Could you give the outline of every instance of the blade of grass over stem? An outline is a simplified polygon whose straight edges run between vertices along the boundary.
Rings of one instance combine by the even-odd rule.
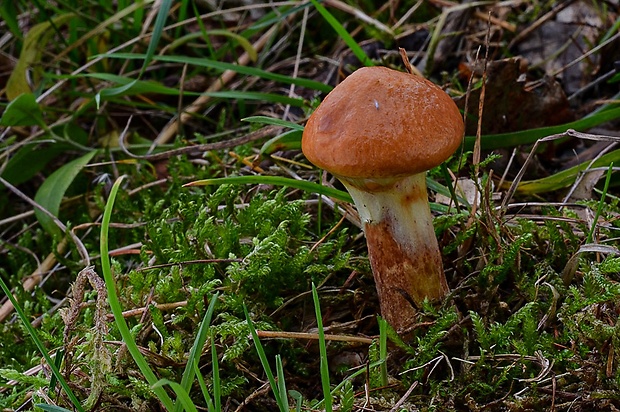
[[[195,1],[192,1],[192,6],[197,23],[207,48],[207,54],[212,57],[216,56],[216,52],[211,40],[207,33],[207,28],[204,21],[200,17],[200,12],[197,5]]]
[[[281,398],[278,383],[277,383],[266,355],[248,312],[247,306],[244,303],[243,308],[247,323],[251,333],[254,344],[256,349],[264,371],[268,379],[277,404],[279,408],[280,412],[288,412],[289,410],[287,400]]]
[[[56,366],[59,371],[61,367],[64,357],[64,349],[61,349],[57,350],[56,355],[54,361]],[[48,390],[48,395],[50,398],[53,397],[53,393],[56,387],[57,381],[57,380],[56,376],[52,374]]]
[[[365,52],[336,18],[321,4],[316,0],[310,0],[317,10],[322,16],[331,26],[345,43],[357,58],[361,61],[364,66],[372,66],[374,65],[372,61]]]
[[[233,184],[268,184],[292,187],[298,189],[313,193],[325,195],[346,202],[353,203],[350,195],[346,192],[331,188],[307,181],[275,176],[267,176],[258,175],[254,176],[241,176],[222,178],[205,179],[192,182],[185,184],[184,187],[212,185]]]
[[[173,402],[164,389],[160,386],[155,386],[159,380],[149,366],[146,360],[140,351],[131,333],[123,315],[123,311],[117,294],[115,280],[112,273],[109,254],[108,233],[114,202],[121,184],[125,176],[121,176],[115,181],[110,192],[108,200],[106,204],[101,224],[100,245],[101,263],[103,275],[108,295],[108,301],[115,320],[116,325],[129,352],[147,381],[151,385],[154,392],[167,410],[173,410],[174,406]]]
[[[4,293],[12,303],[17,314],[24,327],[37,347],[50,369],[76,410],[80,412],[84,411],[84,410],[80,402],[72,391],[67,382],[47,350],[27,316],[11,292],[10,289],[1,276],[0,277],[0,287]]]
[[[294,7],[286,6],[277,8],[268,13],[263,17],[251,25],[248,29],[243,32],[243,35],[250,36],[259,30],[264,28],[273,26],[274,24],[278,24],[285,20],[288,16],[293,15],[304,10],[305,8],[310,7],[310,3],[302,2],[300,4]]]
[[[200,93],[201,95],[205,95],[216,98],[238,100],[257,100],[262,103],[264,102],[279,103],[299,107],[303,106],[305,103],[304,99],[300,98],[289,97],[284,95],[270,93],[243,91],[234,91],[230,90],[228,91],[210,92]]]
[[[162,0],[159,4],[159,8],[147,50],[145,60],[138,77],[143,75],[152,59],[155,54],[157,46],[162,35],[166,20],[167,20],[169,12],[173,2],[172,0]]]
[[[187,18],[189,13],[188,12],[190,2],[193,6],[196,2],[187,0],[183,0],[180,2],[180,6],[178,9],[178,15],[177,20],[180,21],[185,21]],[[178,38],[181,36],[182,28],[181,26],[178,26],[175,31],[173,38]]]
[[[354,203],[348,192],[324,186],[320,184],[306,181],[277,176],[249,175],[251,176],[237,176],[221,178],[204,179],[184,184],[185,187],[231,184],[258,184],[277,185],[290,187],[312,193],[328,196],[340,201],[350,203]],[[448,189],[430,179],[426,179],[429,187],[436,192],[449,195]],[[430,207],[432,211],[445,213],[449,210],[447,206],[431,202]]]
[[[367,367],[359,368],[358,370],[342,380],[339,384],[336,385],[332,391],[332,393],[336,393],[338,391],[344,386],[347,381],[352,382],[356,378],[361,375],[366,374],[369,369],[372,369],[380,366],[383,361],[379,360],[369,364]]]
[[[323,403],[326,412],[332,412],[332,397],[330,385],[329,370],[326,348],[325,334],[322,322],[322,316],[320,308],[320,304],[317,290],[313,282],[312,284],[312,293],[315,310],[315,314],[319,338],[320,366],[321,383],[324,397]]]

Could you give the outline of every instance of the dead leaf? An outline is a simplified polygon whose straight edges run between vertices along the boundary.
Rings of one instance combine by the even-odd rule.
[[[561,85],[548,75],[536,81],[528,81],[526,74],[527,65],[523,59],[515,58],[502,60],[489,62],[487,66],[487,78],[482,126],[482,134],[495,134],[561,124],[574,120],[574,116]],[[473,136],[476,132],[477,124],[477,111],[480,93],[479,88],[472,91],[468,105],[468,120],[466,126],[466,133]],[[476,77],[482,75],[482,66],[469,67]],[[464,109],[465,96],[457,100],[458,107]]]

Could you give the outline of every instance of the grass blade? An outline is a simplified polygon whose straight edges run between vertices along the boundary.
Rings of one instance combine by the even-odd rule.
[[[348,192],[324,186],[316,183],[277,176],[252,175],[250,176],[237,176],[222,178],[205,179],[191,182],[184,185],[186,187],[231,184],[260,184],[286,186],[312,193],[328,196],[337,200],[349,203],[354,203]],[[449,190],[443,186],[438,184],[430,179],[427,179],[427,183],[431,182],[428,187],[442,194],[446,193],[449,197]],[[431,210],[444,213],[448,211],[449,207],[432,202],[430,205]]]
[[[6,107],[0,118],[0,126],[8,127],[17,126],[33,126],[37,125],[43,128],[47,127],[43,119],[43,113],[35,97],[32,93],[23,93],[14,98]]]
[[[258,123],[268,125],[276,125],[290,128],[295,130],[302,131],[304,130],[304,126],[296,123],[266,116],[252,116],[244,118],[240,120],[253,123]]]
[[[288,397],[286,386],[282,361],[280,355],[278,354],[275,359],[276,359],[276,371],[278,390],[280,394],[280,399],[287,399]]]
[[[301,150],[301,143],[302,131],[296,130],[289,130],[270,139],[264,143],[260,150],[260,155],[269,155],[277,151],[294,150]]]
[[[59,349],[56,353],[54,360],[56,366],[60,371],[64,357],[64,349]],[[52,374],[50,381],[48,392],[48,396],[51,398],[55,389],[57,383],[57,379],[55,375]]]
[[[517,132],[491,135],[487,135],[481,136],[481,149],[488,150],[510,147],[514,147],[524,144],[530,144],[535,142],[539,139],[550,135],[563,133],[570,129],[574,129],[578,131],[583,131],[603,123],[620,118],[620,107],[615,107],[605,110],[598,110],[590,115],[579,120],[561,125],[527,130]],[[464,140],[464,150],[472,150],[476,139],[475,136],[466,136]]]
[[[185,184],[184,187],[230,184],[267,184],[285,186],[291,187],[313,193],[329,196],[335,199],[347,202],[352,203],[350,195],[346,192],[324,186],[314,183],[302,180],[298,180],[276,176],[265,176],[260,175],[256,176],[241,176],[222,178],[205,179],[192,182]]]
[[[549,176],[543,178],[527,181],[521,181],[517,187],[516,192],[524,194],[538,194],[560,189],[570,186],[576,179],[578,174],[589,168],[593,168],[608,167],[610,163],[620,162],[620,150],[615,150],[602,156],[594,162],[586,161],[578,165]],[[503,187],[509,187],[511,183],[506,181]]]
[[[301,408],[303,404],[303,397],[301,393],[295,390],[291,390],[290,389],[289,394],[295,401],[296,407],[296,412],[301,412]]]
[[[286,400],[281,398],[278,385],[268,361],[265,353],[249,315],[247,308],[244,303],[243,307],[245,315],[252,337],[256,349],[263,368],[268,379],[276,401],[278,405],[280,412],[288,412],[289,410]]]
[[[151,386],[154,390],[158,389],[163,391],[163,386],[167,385],[171,387],[177,396],[185,411],[190,412],[199,412],[188,394],[181,385],[175,382],[171,381],[167,379],[161,379]]]
[[[210,395],[206,384],[198,366],[197,362],[194,362],[194,371],[206,404],[207,404],[207,410],[210,412],[219,412],[219,410],[216,410],[214,406],[213,401]]]
[[[182,92],[177,88],[168,87],[154,81],[146,81],[133,79],[123,76],[105,73],[90,73],[92,74],[81,75],[77,77],[88,77],[116,83],[123,86],[116,88],[112,95],[106,93],[106,97],[114,97],[143,94],[149,94],[178,95]],[[191,96],[199,96],[203,95],[221,99],[244,100],[253,100],[263,102],[268,102],[285,104],[300,107],[305,104],[304,99],[285,96],[280,94],[248,91],[239,91],[230,90],[226,91],[200,92],[183,92],[184,95]]]
[[[162,0],[157,15],[149,44],[142,67],[138,75],[138,79],[141,78],[152,60],[163,31],[166,20],[172,4],[172,0]],[[108,97],[123,94],[128,89],[132,87],[132,82],[128,83],[128,84],[114,88],[106,89],[99,91],[95,97],[95,101],[97,102],[97,107],[99,107],[100,100],[102,96]]]
[[[164,389],[160,386],[155,386],[159,381],[140,351],[131,333],[123,315],[123,311],[117,295],[115,280],[111,269],[109,253],[108,237],[108,233],[114,202],[121,184],[125,176],[121,176],[115,181],[110,192],[108,200],[106,204],[101,224],[100,245],[101,263],[103,275],[106,286],[110,308],[113,314],[116,325],[129,352],[147,381],[152,387],[156,395],[167,410],[173,410],[174,406],[173,402]]]
[[[53,27],[60,27],[75,17],[74,13],[68,13],[53,17],[50,21],[46,21],[32,26],[24,38],[22,49],[19,58],[11,72],[5,88],[6,94],[9,100],[13,100],[20,95],[32,92],[28,78],[30,68],[39,66],[43,57],[43,50],[45,50],[48,42],[52,39],[55,33]]]
[[[258,57],[257,52],[250,41],[244,37],[236,33],[229,30],[217,29],[211,29],[213,30],[208,30],[190,33],[184,36],[176,38],[171,44],[167,46],[167,51],[172,51],[180,46],[185,44],[192,40],[204,38],[208,43],[208,36],[221,36],[228,37],[237,42],[238,45],[246,52],[247,52],[252,62],[256,62]]]
[[[371,60],[364,51],[337,19],[321,4],[316,0],[311,0],[312,3],[326,21],[329,23],[339,36],[351,50],[357,58],[361,61],[364,66],[372,66],[374,65]]]
[[[266,71],[256,68],[218,61],[205,58],[195,58],[184,56],[155,56],[153,60],[158,61],[193,65],[212,69],[223,72],[227,70],[231,70],[240,74],[259,77],[264,79],[277,81],[286,84],[294,84],[299,86],[324,92],[328,92],[332,90],[331,86],[323,83],[298,77],[296,78]],[[122,59],[141,59],[146,56],[142,54],[126,53],[114,53],[101,56],[102,57]]]
[[[330,386],[329,369],[326,351],[326,343],[322,321],[322,317],[318,295],[314,282],[312,285],[312,294],[314,303],[316,320],[317,320],[317,326],[319,338],[320,366],[321,381],[324,398],[324,407],[326,412],[332,412],[332,396]]]
[[[190,351],[185,369],[182,376],[181,386],[188,394],[190,390],[195,374],[194,364],[196,366],[200,358],[202,347],[203,347],[208,335],[211,321],[219,295],[219,292],[212,297],[206,313],[201,323],[195,340]],[[182,405],[180,402],[176,402],[174,412],[180,412],[182,409]]]
[[[216,349],[214,335],[212,330],[210,335],[211,339],[212,363],[213,385],[213,389],[214,407],[217,412],[221,411],[221,382],[219,372],[219,364],[218,357]]]

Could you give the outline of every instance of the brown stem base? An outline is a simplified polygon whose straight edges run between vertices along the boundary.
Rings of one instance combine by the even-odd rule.
[[[374,181],[369,191],[368,184],[361,190],[359,182],[346,182],[360,214],[367,240],[369,257],[379,297],[382,315],[396,331],[405,328],[415,322],[416,308],[421,306],[425,299],[433,301],[442,299],[448,293],[448,286],[443,269],[442,260],[433,228],[426,190],[425,175],[419,174],[385,184],[383,181],[379,187]]]
[[[448,287],[443,270],[441,257],[431,245],[421,245],[415,252],[411,253],[398,245],[393,236],[393,222],[387,220],[376,224],[369,224],[365,226],[370,261],[380,301],[381,313],[388,323],[397,330],[411,325],[415,321],[416,308],[421,306],[425,298],[434,301],[439,300],[445,296],[448,291]]]

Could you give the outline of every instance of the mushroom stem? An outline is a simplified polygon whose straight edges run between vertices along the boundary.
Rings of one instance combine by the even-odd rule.
[[[426,188],[425,172],[396,179],[362,179],[340,178],[352,197],[359,213],[367,241],[369,257],[378,293],[382,315],[397,331],[412,324],[415,320],[416,308],[421,306],[425,298],[436,300],[443,298],[449,291],[443,268],[441,255],[433,227]]]

